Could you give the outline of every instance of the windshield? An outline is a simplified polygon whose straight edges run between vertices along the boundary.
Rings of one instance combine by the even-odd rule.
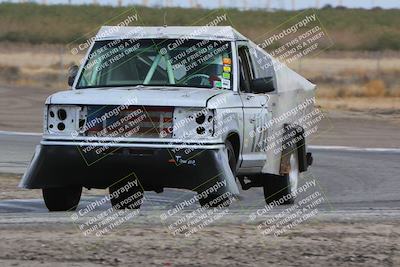
[[[163,39],[146,39],[136,40],[128,39],[125,40],[99,41],[95,43],[78,81],[77,89],[100,87],[116,87],[141,85],[156,86],[181,86],[222,89],[231,89],[232,71],[231,43],[225,41],[207,40]]]

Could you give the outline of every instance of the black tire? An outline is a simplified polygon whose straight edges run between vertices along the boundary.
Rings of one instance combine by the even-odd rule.
[[[234,148],[232,144],[228,139],[225,143],[226,149],[227,149],[228,157],[228,161],[229,165],[234,177],[236,177],[237,169],[237,161],[238,159],[236,157]]]
[[[228,207],[230,203],[227,200],[231,197],[224,197],[216,203],[213,201],[222,196],[221,194],[211,194],[204,198],[199,199],[199,202],[202,207],[208,205],[210,208],[217,207],[222,204],[223,207]],[[228,139],[225,143],[225,144],[227,151],[228,157],[228,161],[229,165],[234,177],[236,177],[237,167],[237,161],[234,148],[232,144]]]
[[[113,208],[122,210],[123,209],[139,209],[141,206],[143,200],[144,192],[142,188],[139,184],[136,186],[132,186],[127,190],[123,192],[118,192],[121,188],[125,187],[128,183],[134,181],[131,179],[125,179],[114,184],[109,187],[109,192],[111,196],[112,194],[111,203]]]
[[[45,204],[49,211],[75,211],[80,200],[82,192],[82,186],[75,186],[73,187],[49,188],[43,188],[42,191],[43,197]]]
[[[289,173],[283,176],[279,175],[270,175],[266,180],[263,187],[264,191],[264,197],[267,204],[270,204],[274,202],[282,205],[295,204],[295,197],[285,197],[291,194],[294,189],[297,188],[297,181],[295,186],[293,186],[290,175],[294,173]],[[297,168],[297,176],[299,172],[298,167],[299,169],[298,154],[297,149],[291,151],[289,158],[293,156],[296,163],[292,168]]]

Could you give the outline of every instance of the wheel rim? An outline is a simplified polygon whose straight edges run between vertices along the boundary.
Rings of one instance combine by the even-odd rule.
[[[291,193],[292,193],[297,190],[299,175],[299,168],[297,156],[297,151],[294,152],[296,153],[292,153],[290,157],[290,164],[289,177],[290,187]]]

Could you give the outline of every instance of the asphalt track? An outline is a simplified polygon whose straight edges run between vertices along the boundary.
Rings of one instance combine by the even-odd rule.
[[[400,213],[400,188],[399,184],[400,172],[400,149],[370,149],[346,147],[310,147],[314,157],[314,164],[301,180],[300,186],[315,179],[316,185],[313,190],[321,193],[324,197],[324,201],[318,208],[327,213],[373,213],[377,216]],[[23,173],[33,154],[35,146],[39,143],[41,137],[37,134],[25,134],[9,132],[0,132],[0,173]],[[9,223],[22,217],[29,218],[37,217],[47,212],[42,199],[27,199],[21,200],[11,199],[0,201],[0,213],[2,213],[0,223],[5,220]],[[142,207],[143,213],[156,214],[169,209],[184,199],[189,199],[194,195],[190,192],[179,190],[167,189],[162,193],[146,192],[146,200]],[[242,191],[240,199],[233,204],[231,210],[235,214],[241,214],[245,216],[250,212],[261,208],[265,205],[263,198],[262,189],[254,188],[247,191]],[[81,200],[79,208],[81,208],[97,199],[102,197],[86,197]],[[106,209],[110,206],[108,202],[102,209]],[[7,218],[7,213],[13,216]]]

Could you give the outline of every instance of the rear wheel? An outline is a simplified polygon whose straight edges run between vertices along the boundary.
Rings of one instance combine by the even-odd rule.
[[[49,188],[42,188],[42,192],[45,204],[49,211],[71,211],[76,210],[78,204],[80,200],[82,191],[82,186],[75,186],[73,187]]]
[[[204,198],[199,199],[200,206],[204,206],[208,205],[210,207],[217,207],[221,205],[225,207],[229,206],[230,202],[230,200],[229,202],[230,196],[226,196],[223,194],[211,194]],[[236,177],[237,165],[237,159],[236,157],[234,148],[232,144],[228,139],[225,144],[228,162],[230,168],[234,177]]]
[[[135,185],[132,179],[125,179],[114,184],[109,187],[109,192],[111,196],[111,203],[114,209],[139,209],[141,205],[143,200],[144,192],[142,188],[139,184]]]
[[[290,154],[288,158],[288,169],[287,174],[283,175],[284,176],[276,175],[272,176],[267,179],[264,188],[264,197],[267,204],[274,202],[279,202],[279,204],[293,204],[295,201],[295,197],[293,194],[297,189],[299,176],[300,172],[299,173],[298,153],[296,148]]]

